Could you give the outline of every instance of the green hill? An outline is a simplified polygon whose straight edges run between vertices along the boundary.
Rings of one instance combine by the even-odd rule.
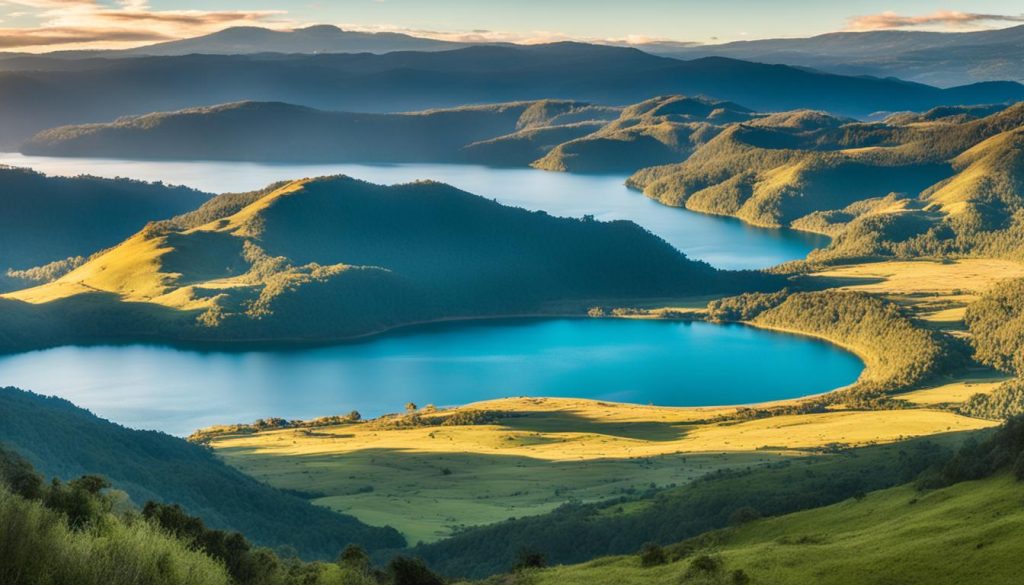
[[[729,102],[681,96],[667,96],[656,98],[625,108],[617,119],[594,132],[558,145],[532,165],[538,168],[557,171],[598,172],[633,172],[643,167],[682,161],[698,146],[710,140],[728,124],[750,119],[755,115],[750,110]]]
[[[488,526],[470,528],[439,542],[419,545],[409,550],[445,574],[479,578],[510,569],[523,549],[541,552],[551,565],[580,563],[606,555],[628,554],[639,550],[646,543],[669,544],[729,525],[739,514],[778,515],[833,504],[864,491],[887,488],[907,481],[949,455],[948,445],[956,445],[963,437],[952,435],[925,440],[847,450],[739,470],[716,472],[682,486],[632,495],[593,504],[569,503],[547,514],[508,520]]]
[[[880,123],[853,122],[814,112],[793,112],[760,117],[728,127],[680,163],[650,167],[633,174],[628,183],[663,203],[708,213],[734,216],[759,226],[783,226],[823,233],[834,237],[831,246],[811,253],[808,259],[814,263],[844,258],[964,255],[1011,256],[1021,253],[1022,167],[1021,134],[1024,123],[1024,103],[1004,108],[934,110],[918,116],[894,116]]]
[[[110,480],[116,488],[123,490],[140,506],[149,500],[180,504],[185,510],[202,517],[210,526],[241,531],[260,544],[273,547],[290,545],[307,557],[332,558],[349,543],[358,543],[370,549],[393,548],[402,544],[403,538],[393,529],[370,527],[351,517],[335,513],[261,483],[223,463],[208,450],[163,433],[129,429],[102,419],[62,399],[45,397],[13,388],[2,388],[0,392],[0,443],[17,451],[47,475],[69,480],[84,474],[99,474]]]
[[[560,115],[576,111],[593,111],[596,117],[607,116],[604,110],[575,102],[548,101],[544,102],[521,102],[396,114],[333,112],[274,102],[240,102],[207,107],[121,118],[111,123],[60,127],[39,133],[20,148],[24,153],[65,156],[102,156],[149,159],[229,160],[328,162],[455,162],[463,160],[462,148],[473,143],[509,134],[541,123],[552,124]],[[549,120],[537,117],[537,105],[544,106]]]
[[[662,565],[643,567],[639,556],[600,559],[583,565],[561,567],[531,574],[533,584],[577,585],[689,583],[827,585],[878,585],[896,583],[907,585],[950,585],[968,583],[1012,583],[1018,579],[1018,553],[1024,542],[1024,511],[1019,504],[1024,492],[1020,482],[1004,474],[922,494],[910,485],[872,493],[827,507],[755,522],[737,529],[711,534],[669,550],[670,558],[680,558]]]
[[[1024,543],[1024,511],[1020,503],[1024,488],[1024,418],[1011,419],[994,432],[967,440],[956,450],[931,459],[924,472],[914,472],[905,449],[900,451],[901,467],[914,482],[874,492],[864,484],[848,498],[836,498],[838,503],[785,514],[749,506],[731,515],[729,528],[713,531],[661,548],[658,535],[632,557],[607,557],[581,565],[527,571],[494,582],[572,584],[653,583],[733,584],[784,583],[825,585],[907,583],[912,584],[1007,583],[1015,581],[1017,552]],[[820,477],[817,469],[807,466],[800,481],[798,472],[791,474],[793,492],[801,492],[803,484]],[[857,458],[838,467],[856,478]],[[861,475],[861,482],[873,476],[869,471]]]
[[[439,319],[534,314],[554,304],[581,312],[599,300],[652,299],[771,286],[774,278],[758,273],[719,272],[704,263],[692,261],[660,239],[632,223],[560,218],[501,205],[439,183],[423,182],[384,187],[342,177],[300,180],[248,195],[227,195],[178,220],[154,224],[52,283],[0,297],[5,309],[0,324],[0,344],[9,349],[53,344],[116,339],[198,341],[332,340],[364,335],[407,324]]]
[[[48,280],[83,262],[85,256],[114,245],[130,235],[147,222],[168,218],[194,208],[207,200],[211,195],[182,187],[174,187],[125,179],[105,179],[81,176],[73,178],[50,177],[25,169],[0,167],[0,242],[0,291],[23,287],[27,284]]]

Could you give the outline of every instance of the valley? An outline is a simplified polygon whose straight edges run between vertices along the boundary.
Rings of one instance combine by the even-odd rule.
[[[84,1],[67,8],[50,2],[0,3],[0,520],[0,584],[9,585],[497,585],[677,583],[681,585],[974,585],[1014,581],[1024,522],[1024,79],[1015,61],[1024,29],[998,6],[920,14],[858,14],[823,4],[788,13],[774,0],[723,17],[723,7],[701,6],[681,20],[674,6],[592,7],[568,20],[557,1],[512,16],[485,1],[468,11],[391,2],[348,7],[345,19],[379,19],[354,28],[297,21],[312,7]],[[699,39],[634,34],[669,25]]]

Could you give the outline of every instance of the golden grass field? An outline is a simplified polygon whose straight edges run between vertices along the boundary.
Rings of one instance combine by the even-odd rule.
[[[571,499],[595,501],[650,488],[681,484],[717,469],[749,466],[784,457],[807,457],[837,446],[862,446],[942,433],[987,428],[996,422],[969,418],[941,408],[962,401],[974,393],[991,391],[1006,377],[980,367],[901,396],[916,407],[903,410],[836,410],[820,413],[723,422],[715,418],[735,413],[736,407],[679,408],[550,398],[511,398],[467,405],[449,412],[470,409],[507,413],[498,424],[470,426],[435,426],[397,429],[366,422],[306,429],[290,429],[214,437],[210,444],[225,461],[273,485],[309,493],[317,503],[352,514],[370,524],[395,526],[412,542],[439,540],[461,526],[489,524],[506,518],[543,513]],[[846,266],[810,276],[840,288],[871,292],[891,298],[931,325],[963,335],[962,316],[965,305],[1003,278],[1024,276],[1023,265],[999,260],[965,260],[954,262],[887,262]],[[675,303],[673,309],[689,317],[698,316],[704,299]],[[642,307],[649,312],[634,317],[656,317],[668,308]]]

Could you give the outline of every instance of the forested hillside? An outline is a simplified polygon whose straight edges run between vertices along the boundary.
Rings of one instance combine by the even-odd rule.
[[[467,158],[462,149],[470,144],[514,133],[523,133],[562,124],[567,118],[580,122],[602,121],[618,114],[616,108],[601,108],[578,102],[546,100],[395,114],[331,112],[281,103],[263,102],[240,102],[216,106],[122,118],[112,123],[62,127],[42,132],[21,147],[24,153],[65,156],[104,156],[147,159],[332,162],[465,162]]]
[[[509,207],[437,183],[423,182],[384,187],[342,177],[298,181],[250,195],[229,195],[180,220],[154,224],[52,283],[4,296],[0,341],[6,349],[114,339],[159,339],[171,341],[318,341],[365,335],[401,325],[438,319],[538,313],[551,303],[590,306],[595,300],[660,298],[773,287],[778,278],[759,273],[717,271],[706,264],[690,260],[662,240],[630,222],[559,218]]]
[[[274,547],[291,546],[305,557],[333,559],[347,544],[356,543],[370,549],[393,548],[404,543],[401,535],[393,529],[370,527],[351,517],[335,513],[261,483],[223,463],[208,450],[163,433],[129,429],[102,419],[62,399],[45,397],[13,388],[2,388],[0,392],[0,443],[26,457],[44,474],[70,480],[82,475],[97,474],[109,479],[115,488],[126,491],[138,507],[150,500],[179,504],[188,512],[202,517],[209,526],[241,531],[261,545]]]
[[[148,222],[165,219],[192,209],[208,200],[211,195],[186,188],[124,179],[104,179],[93,177],[50,177],[25,169],[0,167],[0,292],[50,280],[79,265],[92,253],[116,244]]]

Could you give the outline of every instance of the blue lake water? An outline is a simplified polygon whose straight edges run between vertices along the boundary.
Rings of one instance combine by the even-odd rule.
[[[436,180],[503,203],[533,210],[545,210],[553,215],[579,217],[590,214],[601,220],[626,219],[635,222],[661,237],[689,256],[706,261],[720,269],[762,268],[805,257],[809,251],[829,243],[824,236],[793,231],[755,228],[732,218],[710,216],[664,206],[624,186],[624,175],[581,175],[526,169],[499,169],[470,165],[434,164],[371,165],[355,164],[320,164],[316,165],[221,162],[180,162],[24,156],[16,153],[0,153],[0,164],[28,167],[52,175],[89,174],[106,177],[122,177],[184,185],[214,193],[256,190],[280,180],[341,174],[381,184],[391,184],[423,179]]]
[[[206,425],[249,421],[264,417],[309,418],[358,410],[367,417],[401,410],[405,403],[454,405],[492,398],[521,395],[571,397],[663,405],[706,405],[739,404],[794,397],[827,391],[854,381],[863,367],[856,357],[838,348],[816,340],[733,325],[612,319],[554,319],[454,323],[413,328],[354,344],[273,351],[199,351],[151,345],[65,347],[0,357],[0,383],[60,396],[124,425],[184,434]]]

